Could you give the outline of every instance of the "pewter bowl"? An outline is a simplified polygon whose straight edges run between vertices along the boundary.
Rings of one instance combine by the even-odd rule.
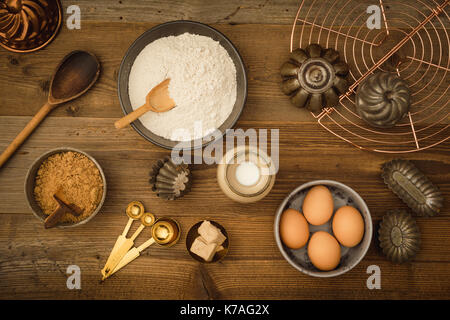
[[[103,171],[99,163],[90,155],[80,150],[69,147],[62,147],[53,149],[43,154],[34,161],[27,173],[24,186],[27,203],[35,217],[43,222],[47,217],[40,208],[34,196],[35,180],[37,172],[44,161],[51,156],[58,153],[71,151],[82,154],[94,163],[100,173],[103,184],[103,193],[100,201],[95,211],[83,220],[76,223],[65,222],[63,223],[58,223],[57,228],[63,228],[74,227],[85,224],[93,218],[101,209],[105,201],[107,189],[106,179]]]
[[[284,200],[278,208],[275,217],[274,229],[275,237],[278,247],[283,256],[293,267],[302,272],[311,276],[320,277],[334,277],[346,273],[357,265],[363,258],[367,252],[372,239],[373,228],[372,219],[368,207],[362,198],[351,188],[341,183],[330,180],[317,180],[303,184],[292,191]],[[280,236],[279,227],[281,215],[285,209],[292,208],[301,211],[302,204],[305,196],[311,187],[321,185],[328,187],[334,199],[334,213],[330,220],[325,224],[318,226],[309,225],[310,235],[317,231],[326,231],[333,235],[332,228],[332,220],[337,209],[343,206],[347,205],[355,207],[361,214],[363,218],[365,226],[364,235],[362,240],[357,246],[350,248],[341,245],[341,259],[339,264],[333,271],[319,271],[311,262],[307,253],[307,248],[308,244],[301,248],[295,250],[289,248],[282,243]]]
[[[133,111],[129,96],[128,89],[129,77],[134,61],[141,51],[149,44],[157,39],[169,36],[175,36],[188,33],[206,36],[220,43],[230,56],[236,68],[237,92],[236,101],[231,114],[219,128],[222,135],[236,124],[243,110],[247,97],[247,78],[244,63],[237,49],[227,37],[215,29],[207,25],[198,22],[178,20],[161,24],[143,33],[130,47],[124,57],[121,64],[118,77],[118,93],[121,107],[125,115]],[[143,125],[139,118],[130,125],[142,136],[149,141],[157,145],[167,149],[172,149],[178,146],[180,142],[167,139],[157,135]],[[183,143],[183,149],[194,149],[199,147],[203,147],[214,141],[211,136],[206,136],[205,138]]]

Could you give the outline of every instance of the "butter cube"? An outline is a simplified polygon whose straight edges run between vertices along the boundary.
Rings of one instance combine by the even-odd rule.
[[[215,243],[207,243],[206,240],[199,236],[194,241],[190,249],[191,252],[199,256],[205,260],[205,261],[210,262],[213,258],[217,250],[218,245]]]
[[[222,245],[226,238],[218,228],[213,225],[208,221],[205,220],[200,226],[198,230],[198,232],[202,238],[207,242],[205,243],[216,243],[218,247],[219,246]]]

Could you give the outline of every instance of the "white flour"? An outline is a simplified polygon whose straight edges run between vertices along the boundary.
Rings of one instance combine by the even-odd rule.
[[[145,99],[149,91],[166,78],[170,78],[169,92],[171,97],[176,102],[176,107],[168,112],[160,113],[149,112],[143,115],[140,119],[144,126],[155,134],[171,140],[180,141],[187,141],[204,137],[212,131],[220,127],[230,114],[236,101],[237,88],[236,77],[236,69],[232,60],[225,49],[216,41],[208,37],[186,33],[175,37],[171,36],[156,40],[145,47],[136,58],[131,70],[129,80],[129,94],[132,107],[136,109],[145,103]],[[198,130],[200,124],[203,130]]]

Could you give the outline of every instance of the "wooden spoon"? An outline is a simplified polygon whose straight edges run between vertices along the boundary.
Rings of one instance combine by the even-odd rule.
[[[51,81],[48,100],[20,133],[12,142],[0,156],[0,168],[11,156],[48,114],[51,111],[58,106],[79,97],[92,87],[98,78],[100,71],[100,63],[94,55],[84,51],[73,51],[64,58],[59,64]]]
[[[168,111],[175,107],[175,102],[170,98],[168,87],[171,79],[166,79],[156,86],[150,90],[146,98],[146,103],[137,109],[115,122],[115,127],[118,129],[124,128],[132,122],[139,118],[141,116],[149,111],[157,112],[159,113]]]

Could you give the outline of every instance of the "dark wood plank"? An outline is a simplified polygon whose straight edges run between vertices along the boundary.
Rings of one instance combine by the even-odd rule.
[[[21,232],[14,231],[15,241],[2,248],[1,279],[1,298],[20,297],[47,298],[51,297],[66,298],[145,298],[149,299],[166,298],[174,299],[183,298],[201,299],[206,298],[283,298],[430,298],[437,295],[446,296],[450,287],[446,274],[449,267],[448,249],[439,244],[448,243],[445,224],[449,219],[437,218],[432,221],[421,219],[419,223],[423,236],[422,249],[414,262],[396,267],[383,258],[373,243],[364,261],[353,270],[343,276],[327,280],[309,277],[299,273],[283,260],[273,240],[271,224],[273,217],[268,215],[259,216],[251,211],[236,215],[236,208],[233,214],[214,214],[214,218],[219,220],[227,229],[232,238],[232,245],[228,256],[224,261],[215,265],[202,266],[190,258],[182,241],[170,249],[152,247],[144,255],[103,283],[99,283],[101,269],[115,240],[110,235],[119,233],[126,220],[123,214],[103,212],[88,225],[69,231],[53,230],[43,231],[41,226],[28,215],[1,215],[1,242],[5,241],[12,228]],[[82,273],[82,291],[78,293],[65,289],[66,267],[72,264],[80,266]],[[366,268],[373,264],[380,266],[382,273],[382,290],[371,292],[366,287]],[[179,212],[170,214],[180,220],[184,229],[200,219],[200,213],[186,215]],[[235,223],[240,220],[249,220],[249,223]],[[152,290],[147,286],[152,283]]]
[[[137,37],[156,24],[152,23],[97,23],[86,22],[81,30],[77,31],[63,29],[55,41],[40,54],[21,55],[0,51],[0,81],[4,82],[4,93],[0,97],[0,116],[33,116],[46,100],[51,76],[60,59],[72,50],[83,49],[91,51],[98,56],[102,64],[102,72],[98,83],[84,96],[53,111],[51,116],[61,117],[65,116],[82,117],[121,117],[122,113],[117,96],[117,80],[120,63],[129,46]],[[288,59],[289,51],[290,27],[277,25],[239,25],[235,26],[225,25],[213,25],[229,37],[239,50],[245,63],[249,80],[248,103],[241,118],[245,120],[260,120],[273,119],[288,121],[294,120],[311,121],[311,114],[303,110],[293,110],[289,100],[280,90],[281,79],[279,75],[280,66]],[[414,63],[405,72],[418,69],[410,83],[415,83],[413,91],[419,91],[424,85],[429,89],[414,93],[414,101],[420,101],[420,105],[430,104],[429,113],[440,109],[449,102],[439,98],[446,92],[445,72],[434,69],[422,78],[428,66]],[[441,123],[450,124],[450,119],[441,112],[424,123],[428,124],[440,117]],[[354,62],[349,62],[354,75],[361,75],[367,67],[358,71]],[[440,65],[449,61],[448,54],[444,54]],[[435,43],[434,51],[440,52],[439,44]],[[363,58],[358,58],[356,62],[361,66]],[[344,44],[342,37],[339,42],[339,46]],[[290,115],[295,111],[295,119]],[[418,76],[421,80],[416,83]]]
[[[48,118],[35,132],[0,172],[0,179],[5,182],[0,185],[1,202],[0,213],[25,212],[27,208],[23,200],[23,183],[27,169],[38,156],[49,149],[62,146],[70,146],[82,149],[92,154],[104,168],[111,192],[125,201],[143,192],[155,198],[146,188],[148,176],[152,163],[170,152],[149,143],[132,129],[115,130],[112,119],[64,117],[66,118]],[[330,135],[314,123],[252,122],[240,120],[237,126],[244,129],[257,127],[271,129],[280,129],[280,170],[275,188],[271,195],[279,191],[278,198],[273,200],[276,205],[285,194],[302,182],[314,179],[335,179],[351,185],[364,194],[368,201],[384,205],[383,201],[390,200],[385,205],[391,206],[398,202],[383,185],[380,176],[380,167],[382,163],[391,159],[391,155],[361,152],[344,142]],[[450,170],[450,156],[448,152],[449,143],[428,150],[401,157],[415,161],[420,169],[427,173],[445,192],[449,192]],[[194,188],[201,188],[192,204],[206,196],[203,192],[211,192],[220,197],[221,192],[215,180],[215,166],[204,166],[193,168],[199,176],[196,180],[200,184],[194,184]],[[29,120],[25,117],[2,117],[0,121],[1,138],[0,145],[6,146],[15,134],[13,129],[24,124]],[[283,184],[282,179],[289,181],[290,185]],[[225,197],[221,197],[226,203],[230,203]],[[361,184],[362,181],[372,182]],[[109,140],[115,143],[105,143]]]
[[[99,0],[94,2],[87,0],[79,0],[76,4],[80,6],[84,21],[101,21],[146,22],[151,21],[157,23],[161,23],[173,20],[193,20],[211,24],[273,24],[292,25],[299,6],[303,3],[303,9],[300,16],[306,18],[310,21],[314,21],[314,18],[328,26],[349,25],[356,19],[363,21],[369,16],[364,13],[369,5],[377,4],[379,1],[361,0],[350,0],[338,19],[334,18],[345,3],[341,0],[255,0],[207,1],[205,6],[205,0],[158,0],[154,1],[140,0],[123,0],[119,1]],[[412,4],[407,0],[383,0],[387,17],[391,24],[396,25],[395,18],[400,14],[407,12],[408,16],[404,15],[401,19],[422,19],[425,15],[429,14],[439,1],[427,0]],[[448,27],[448,21],[443,20],[443,22],[434,22],[437,27],[441,26]],[[62,1],[64,8],[74,3],[68,1]]]

